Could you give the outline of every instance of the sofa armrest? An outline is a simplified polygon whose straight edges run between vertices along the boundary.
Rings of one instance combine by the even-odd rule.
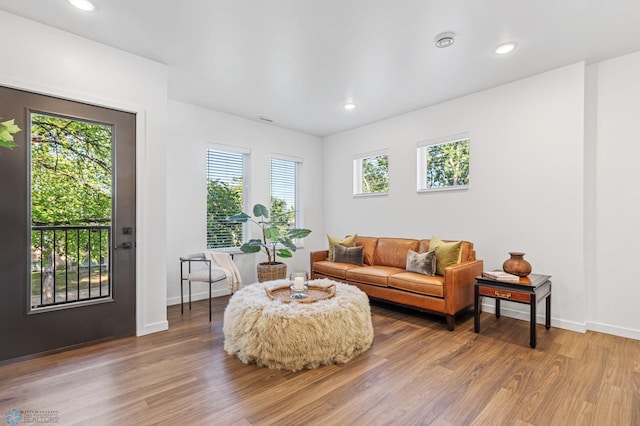
[[[328,254],[328,250],[322,250],[324,251],[320,251],[310,252],[310,268],[309,270],[311,275],[311,279],[314,279],[314,271],[313,266],[314,262],[327,260]]]
[[[467,307],[473,305],[474,301],[474,290],[475,278],[481,275],[483,270],[483,260],[475,260],[462,263],[445,268],[445,272],[444,293],[446,314],[454,314]]]

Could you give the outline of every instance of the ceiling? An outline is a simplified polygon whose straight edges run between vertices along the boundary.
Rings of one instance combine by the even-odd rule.
[[[319,136],[325,136],[583,60],[590,63],[640,50],[640,0],[225,0],[94,0],[98,11],[90,13],[76,10],[65,0],[0,0],[0,9],[44,23],[169,65],[169,98],[257,120],[265,116],[276,125]],[[446,49],[435,48],[433,38],[442,31],[454,31],[457,35],[454,45]],[[519,47],[510,54],[499,57],[492,50],[503,41],[516,41]],[[342,107],[345,102],[354,102],[358,107],[349,111]]]

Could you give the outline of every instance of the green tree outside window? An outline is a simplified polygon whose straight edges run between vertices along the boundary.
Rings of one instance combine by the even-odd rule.
[[[466,186],[469,182],[469,139],[442,144],[429,146],[426,150],[427,160],[427,187],[432,188],[439,188],[461,186]]]
[[[389,186],[389,160],[388,155],[377,155],[379,156],[364,158],[362,161],[362,193],[371,193],[388,192]]]
[[[241,179],[236,179],[233,183],[229,184],[218,180],[209,181],[207,191],[207,248],[214,248],[238,247],[243,243],[242,239],[243,235],[243,224],[230,222],[227,218],[242,212],[242,183]]]

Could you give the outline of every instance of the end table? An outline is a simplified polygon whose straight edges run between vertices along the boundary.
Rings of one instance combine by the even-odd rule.
[[[535,274],[531,274],[527,277],[520,278],[519,282],[511,282],[499,281],[477,276],[474,291],[474,332],[480,333],[480,296],[495,298],[495,312],[496,318],[500,318],[500,301],[505,300],[530,305],[530,348],[536,348],[536,317],[537,303],[544,298],[546,298],[546,302],[545,325],[546,329],[550,329],[551,309],[551,285],[550,276]]]

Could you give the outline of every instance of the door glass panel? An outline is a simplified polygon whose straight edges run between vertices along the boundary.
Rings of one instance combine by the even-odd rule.
[[[31,310],[112,299],[111,270],[112,174],[112,126],[65,117],[33,112],[30,116],[31,142],[31,271]]]

